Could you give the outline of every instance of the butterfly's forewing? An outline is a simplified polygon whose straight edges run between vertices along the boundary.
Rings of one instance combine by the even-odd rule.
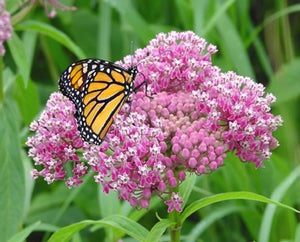
[[[75,116],[81,136],[86,142],[97,144],[101,144],[104,137],[113,121],[113,117],[118,113],[123,104],[131,93],[133,89],[133,84],[134,78],[137,72],[137,68],[132,68],[127,70],[117,65],[107,61],[96,59],[87,59],[72,64],[62,75],[59,82],[59,86],[62,93],[70,99],[74,104],[76,108]]]

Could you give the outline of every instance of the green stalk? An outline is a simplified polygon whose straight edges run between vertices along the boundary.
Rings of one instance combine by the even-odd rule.
[[[290,27],[288,15],[286,15],[281,17],[282,35],[282,39],[284,50],[285,60],[289,62],[290,61],[294,58],[293,42],[291,36],[291,29]],[[286,10],[287,2],[288,1],[282,1],[281,4],[281,10],[282,12],[285,8]]]
[[[170,221],[171,221],[175,222],[175,226],[170,228],[170,232],[171,242],[180,242],[181,225],[180,218],[180,213],[175,210],[171,212],[169,216]]]
[[[174,210],[169,214],[169,220],[175,224],[173,227],[170,227],[170,241],[173,242],[180,242],[180,238],[182,225],[181,222],[180,217],[180,213],[178,211]],[[178,193],[179,189],[179,187],[177,187],[173,189],[172,188],[171,192]]]
[[[1,55],[0,58],[0,104],[3,102],[4,98],[3,78],[3,59]]]
[[[97,47],[97,57],[100,58],[107,59],[111,59],[111,52],[110,54],[111,46],[110,40],[111,34],[111,9],[110,5],[103,1],[99,1],[99,6],[98,15],[99,19],[98,28],[98,38],[97,43],[99,43]]]

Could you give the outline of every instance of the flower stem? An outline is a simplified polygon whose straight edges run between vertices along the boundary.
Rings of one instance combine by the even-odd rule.
[[[13,16],[11,18],[11,22],[13,26],[22,21],[31,11],[33,9],[38,5],[38,1],[31,1],[28,5],[24,7],[17,13]]]
[[[177,211],[175,210],[171,212],[169,216],[170,221],[175,222],[175,224],[174,226],[170,228],[170,232],[171,242],[180,242],[180,235],[182,224],[181,226],[180,217],[180,213]]]
[[[169,220],[175,224],[174,226],[170,227],[170,232],[171,242],[180,242],[180,237],[182,225],[180,219],[180,212],[178,212],[175,208],[169,215]],[[179,189],[179,187],[174,187],[176,188],[170,189],[172,194],[173,191],[174,193],[178,193]]]

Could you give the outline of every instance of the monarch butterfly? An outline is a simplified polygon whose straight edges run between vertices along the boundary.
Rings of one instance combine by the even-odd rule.
[[[75,116],[81,136],[83,140],[93,144],[100,145],[113,121],[113,117],[118,113],[125,101],[130,103],[130,95],[145,83],[147,85],[146,80],[136,87],[134,87],[134,81],[138,71],[137,66],[133,66],[127,69],[108,61],[100,59],[84,59],[71,64],[62,74],[59,81],[59,90],[74,103],[76,109]]]

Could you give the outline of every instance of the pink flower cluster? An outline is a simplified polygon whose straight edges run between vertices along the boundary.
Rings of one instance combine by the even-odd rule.
[[[35,136],[29,137],[26,143],[27,146],[31,147],[29,150],[29,157],[32,157],[36,166],[43,166],[44,168],[40,171],[33,169],[30,174],[34,180],[40,176],[44,177],[44,180],[49,184],[57,180],[64,180],[67,174],[66,170],[66,166],[73,166],[73,177],[68,178],[67,184],[70,188],[70,183],[75,187],[74,180],[78,186],[82,181],[78,179],[87,173],[85,163],[81,162],[79,157],[76,152],[83,146],[83,142],[80,136],[74,116],[75,109],[71,101],[59,93],[53,93],[47,103],[47,109],[42,112],[38,121],[33,121],[30,126],[30,130],[35,132]]]
[[[272,136],[272,132],[276,130],[278,126],[281,126],[283,121],[280,116],[275,116],[270,113],[270,105],[276,101],[275,95],[267,94],[264,98],[264,88],[262,84],[258,84],[247,77],[239,76],[233,72],[221,73],[216,69],[214,74],[208,82],[204,83],[202,87],[205,92],[198,90],[194,91],[193,93],[197,101],[197,112],[207,113],[208,129],[215,130],[223,129],[223,142],[227,144],[229,150],[237,150],[236,155],[240,157],[242,161],[254,162],[256,167],[263,166],[263,160],[268,160],[271,155],[271,151],[279,145],[277,140]]]
[[[97,174],[94,177],[96,182],[102,183],[104,192],[108,193],[110,190],[119,191],[119,198],[129,201],[132,206],[139,206],[143,208],[148,208],[153,189],[158,193],[165,192],[167,186],[173,182],[174,176],[165,177],[166,168],[164,160],[165,158],[162,154],[166,149],[167,145],[164,141],[164,137],[160,129],[151,127],[145,124],[144,116],[135,112],[131,112],[129,116],[117,115],[115,121],[106,137],[107,138],[101,146],[90,146],[88,150],[84,152],[83,157]]]
[[[134,96],[132,109],[143,113],[148,116],[149,124],[154,125],[155,120],[165,121],[161,128],[168,134],[171,145],[172,154],[178,154],[185,157],[188,163],[195,164],[196,159],[198,170],[202,170],[200,161],[209,157],[209,161],[214,162],[206,167],[210,170],[216,169],[224,160],[226,150],[237,150],[236,154],[244,161],[254,162],[256,167],[263,166],[263,160],[269,159],[271,155],[271,150],[275,149],[279,144],[272,134],[278,126],[282,125],[282,120],[280,116],[275,116],[270,113],[270,105],[276,101],[275,95],[270,94],[264,95],[264,88],[262,84],[258,84],[248,77],[239,76],[233,72],[222,73],[219,67],[211,65],[211,55],[217,52],[216,47],[210,44],[190,31],[178,33],[173,31],[167,34],[161,33],[145,48],[136,50],[134,62],[130,56],[123,58],[126,66],[133,62],[137,64],[141,74],[137,82],[147,81],[151,89],[155,94],[153,99],[146,98],[143,91]],[[210,147],[203,148],[208,137],[215,137]],[[197,135],[197,127],[202,123]],[[183,157],[177,157],[180,161]],[[214,149],[214,153],[209,152]],[[205,137],[203,141],[203,132]]]
[[[9,40],[11,37],[12,28],[10,18],[10,14],[5,9],[5,2],[2,0],[0,0],[0,56],[4,56],[5,52],[5,49],[3,45],[4,41]]]
[[[128,116],[128,105],[124,105],[108,132],[104,142],[99,146],[83,143],[76,128],[76,122],[73,115],[74,105],[60,94],[53,94],[47,104],[48,109],[41,116],[40,120],[31,124],[31,130],[35,131],[36,135],[28,139],[27,144],[30,148],[29,155],[34,158],[36,164],[45,167],[41,171],[33,170],[33,179],[42,176],[48,183],[65,178],[68,188],[81,184],[81,177],[88,172],[88,166],[95,174],[95,181],[101,183],[106,193],[112,190],[119,192],[119,198],[128,201],[133,207],[148,208],[153,194],[159,196],[168,207],[168,212],[174,210],[181,211],[182,200],[179,193],[174,192],[190,171],[198,175],[210,173],[222,165],[228,151],[233,150],[242,160],[255,163],[256,167],[263,166],[263,161],[270,158],[271,152],[279,144],[272,134],[282,122],[281,117],[270,114],[270,104],[276,100],[272,94],[264,95],[264,87],[247,77],[239,76],[232,72],[222,73],[218,67],[212,66],[211,55],[217,51],[216,47],[189,31],[180,33],[158,34],[145,49],[138,49],[133,57],[128,55],[120,64],[126,67],[136,64],[141,74],[136,77],[136,87],[146,79],[152,98],[147,97],[146,90],[138,90],[132,97],[131,112]],[[72,166],[72,176],[68,175],[65,171],[66,166]],[[80,162],[79,152],[87,162]]]
[[[128,67],[134,64],[138,65],[139,72],[143,74],[141,78],[135,82],[138,86],[139,81],[147,80],[154,93],[158,93],[162,91],[172,92],[183,91],[199,90],[199,85],[206,81],[206,79],[211,72],[211,55],[217,52],[216,46],[207,43],[205,39],[199,37],[191,31],[181,32],[173,31],[167,34],[163,33],[158,34],[155,39],[151,40],[149,45],[142,49],[137,49],[133,59],[131,55],[124,58],[124,66]],[[118,63],[122,65],[122,61]]]

